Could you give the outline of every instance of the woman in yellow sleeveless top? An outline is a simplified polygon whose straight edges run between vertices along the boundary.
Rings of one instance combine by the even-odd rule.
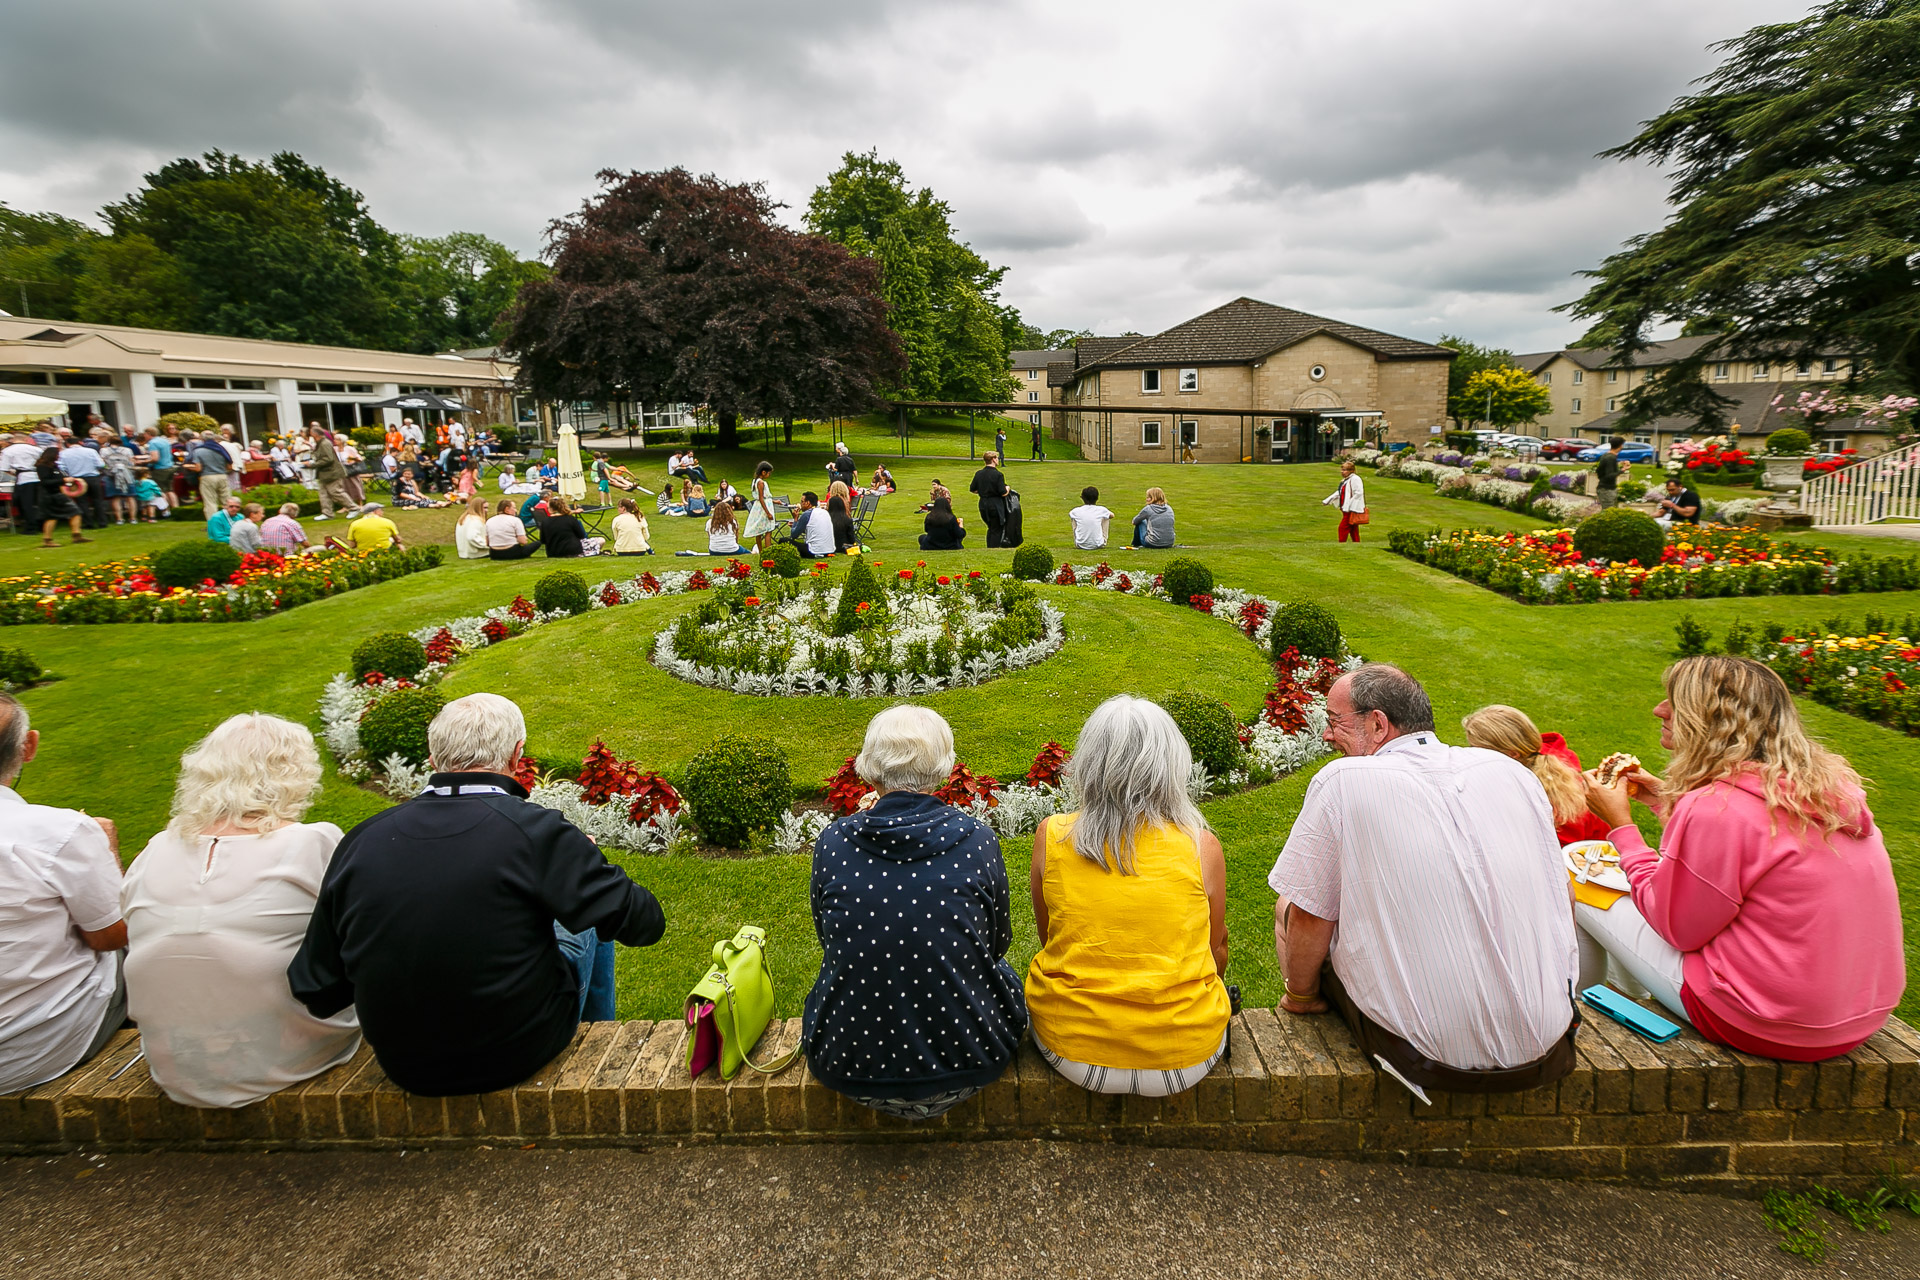
[[[1081,732],[1068,770],[1082,807],[1042,823],[1035,838],[1030,887],[1041,945],[1028,970],[1024,988],[1036,1044],[1053,1069],[1091,1091],[1161,1096],[1182,1092],[1202,1079],[1224,1052],[1231,1003],[1221,977],[1228,961],[1223,850],[1187,793],[1191,751],[1169,714],[1152,702],[1121,695],[1098,707]]]

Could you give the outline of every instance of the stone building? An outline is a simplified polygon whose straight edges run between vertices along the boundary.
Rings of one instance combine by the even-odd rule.
[[[1015,351],[1011,353],[1012,372],[1017,384],[1013,399],[1018,403],[1030,405],[1028,409],[1011,409],[1004,411],[1004,417],[1032,425],[1042,425],[1045,410],[1058,401],[1058,389],[1050,384],[1048,373],[1051,364],[1072,359],[1074,352],[1069,348],[1060,350],[1037,350]]]
[[[1318,461],[1364,439],[1421,442],[1444,424],[1450,349],[1242,297],[1152,337],[1088,338],[1049,366],[1048,382],[1059,392],[1051,433],[1078,445],[1084,457],[1116,461]]]

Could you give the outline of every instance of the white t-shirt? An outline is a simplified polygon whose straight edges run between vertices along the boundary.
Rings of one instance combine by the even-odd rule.
[[[167,831],[157,834],[128,870],[120,891],[130,938],[126,962],[130,1017],[137,1022],[152,1077],[168,1096],[189,1107],[243,1106],[349,1059],[361,1039],[352,1008],[325,1020],[313,1017],[291,994],[285,974],[302,942],[324,874],[343,832],[330,822],[285,826],[263,835],[181,838]]]
[[[808,553],[815,556],[828,556],[834,553],[836,543],[830,514],[823,508],[815,508],[808,516],[804,531]]]
[[[733,527],[728,527],[718,530],[708,529],[709,552],[732,555],[741,553],[742,549],[737,539],[737,530]]]
[[[449,426],[449,437],[451,444],[457,447],[464,446],[466,437],[466,429],[462,423],[456,421]]]
[[[403,441],[417,445],[423,444],[425,439],[424,429],[416,423],[408,421],[403,423],[400,429]]]
[[[499,514],[489,518],[486,523],[486,544],[489,549],[508,549],[517,545],[525,532],[525,525],[517,515]]]
[[[1075,548],[1086,550],[1101,549],[1107,545],[1107,523],[1111,520],[1113,513],[1103,506],[1094,504],[1076,507],[1068,513],[1072,523]]]
[[[487,558],[488,549],[487,530],[486,526],[491,517],[486,519],[476,518],[470,513],[460,517],[455,529],[455,540],[458,558]]]
[[[35,468],[42,449],[29,444],[11,444],[0,450],[0,471],[13,472],[17,483],[38,483],[38,477]]]
[[[1463,1070],[1521,1066],[1540,1058],[1567,1030],[1578,963],[1564,865],[1545,793],[1525,766],[1493,751],[1446,746],[1431,731],[1394,738],[1373,756],[1336,760],[1315,776],[1269,880],[1271,887],[1312,915],[1337,921],[1330,956],[1343,985],[1361,1010],[1432,1059]]]
[[[0,786],[0,1094],[15,1092],[54,1079],[77,1065],[99,1029],[116,984],[116,956],[90,949],[78,933],[103,930],[120,920],[120,871],[103,832],[93,820],[78,811],[28,803],[9,787]]]

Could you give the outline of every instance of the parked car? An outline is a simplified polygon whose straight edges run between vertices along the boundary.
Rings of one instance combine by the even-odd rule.
[[[1620,460],[1627,462],[1643,462],[1650,463],[1656,461],[1656,453],[1652,445],[1640,442],[1628,442],[1620,449]],[[1580,461],[1595,461],[1608,450],[1604,446],[1596,446],[1581,451],[1575,457]]]
[[[1574,458],[1585,450],[1599,447],[1600,442],[1579,438],[1563,438],[1548,441],[1540,447],[1542,456],[1548,458]]]
[[[1541,450],[1547,442],[1538,436],[1519,434],[1502,434],[1495,437],[1494,443],[1499,447],[1521,450],[1526,449]]]

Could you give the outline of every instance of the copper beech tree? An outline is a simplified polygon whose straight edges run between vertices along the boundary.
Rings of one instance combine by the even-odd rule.
[[[548,229],[550,277],[524,285],[510,314],[505,348],[518,359],[524,389],[547,400],[623,400],[704,404],[717,418],[721,447],[734,447],[740,415],[786,418],[858,412],[875,406],[881,388],[898,381],[905,363],[899,338],[889,326],[876,265],[819,236],[796,233],[771,221],[776,205],[758,184],[732,184],[678,168],[648,173],[600,172],[603,193]]]

